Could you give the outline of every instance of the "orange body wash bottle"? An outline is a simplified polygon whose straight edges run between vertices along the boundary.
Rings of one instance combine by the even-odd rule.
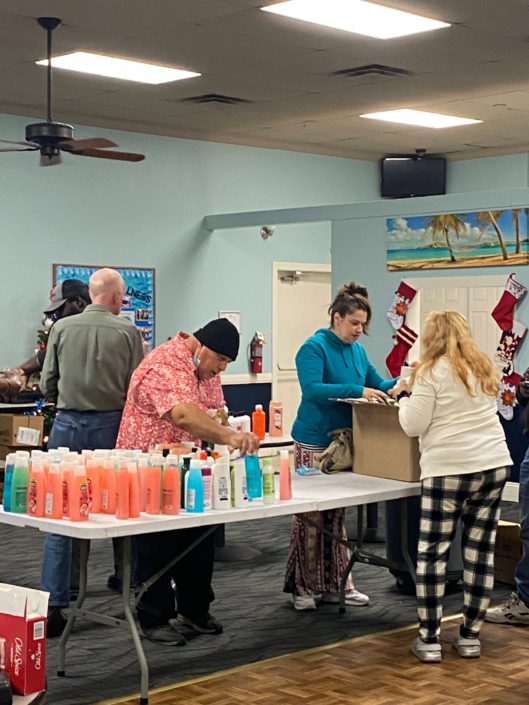
[[[136,462],[131,461],[127,464],[129,476],[129,518],[138,518],[140,515],[140,492],[138,470]]]
[[[89,501],[88,486],[86,472],[84,465],[78,465],[74,468],[69,487],[69,519],[76,522],[89,520]]]
[[[48,470],[48,476],[45,499],[45,506],[44,517],[52,519],[62,519],[63,515],[63,496],[62,475],[61,468],[59,463],[51,463]]]

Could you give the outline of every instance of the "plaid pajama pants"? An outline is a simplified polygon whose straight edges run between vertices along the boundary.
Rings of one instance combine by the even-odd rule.
[[[431,642],[439,639],[448,555],[455,532],[458,519],[462,520],[463,583],[464,599],[462,635],[468,638],[478,636],[483,622],[493,584],[494,549],[499,508],[503,488],[509,473],[509,468],[503,467],[491,470],[460,475],[428,478],[422,481],[420,530],[418,547],[416,592],[420,627],[419,632],[422,639]]]

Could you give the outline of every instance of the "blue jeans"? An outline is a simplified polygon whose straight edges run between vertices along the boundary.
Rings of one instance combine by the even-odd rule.
[[[69,447],[71,451],[79,452],[84,449],[111,449],[115,447],[122,411],[96,412],[84,412],[65,410],[59,410],[54,421],[47,448],[52,449],[60,446]],[[70,588],[75,591],[78,577],[74,575],[71,581],[72,563],[72,548],[73,542],[71,538],[53,534],[48,534],[45,540],[41,579],[41,589],[50,592],[49,607],[68,607],[70,600]]]
[[[520,466],[519,477],[519,506],[521,530],[520,534],[523,548],[522,557],[519,562],[516,569],[515,577],[517,592],[519,596],[526,605],[529,605],[529,447]]]

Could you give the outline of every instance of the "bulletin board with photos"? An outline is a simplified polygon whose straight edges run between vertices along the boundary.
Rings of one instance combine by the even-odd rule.
[[[155,269],[145,267],[133,268],[113,266],[123,277],[125,284],[125,294],[120,316],[129,320],[137,326],[144,341],[148,343],[150,349],[154,348],[155,332]],[[53,286],[66,279],[75,278],[87,283],[90,277],[96,270],[109,265],[88,265],[62,264],[54,263],[53,268]]]

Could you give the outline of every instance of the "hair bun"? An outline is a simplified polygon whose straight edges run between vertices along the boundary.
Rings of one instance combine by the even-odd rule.
[[[336,296],[351,296],[358,295],[362,296],[367,299],[368,297],[368,293],[367,288],[360,284],[353,281],[349,282],[349,283],[342,285],[338,291]]]

